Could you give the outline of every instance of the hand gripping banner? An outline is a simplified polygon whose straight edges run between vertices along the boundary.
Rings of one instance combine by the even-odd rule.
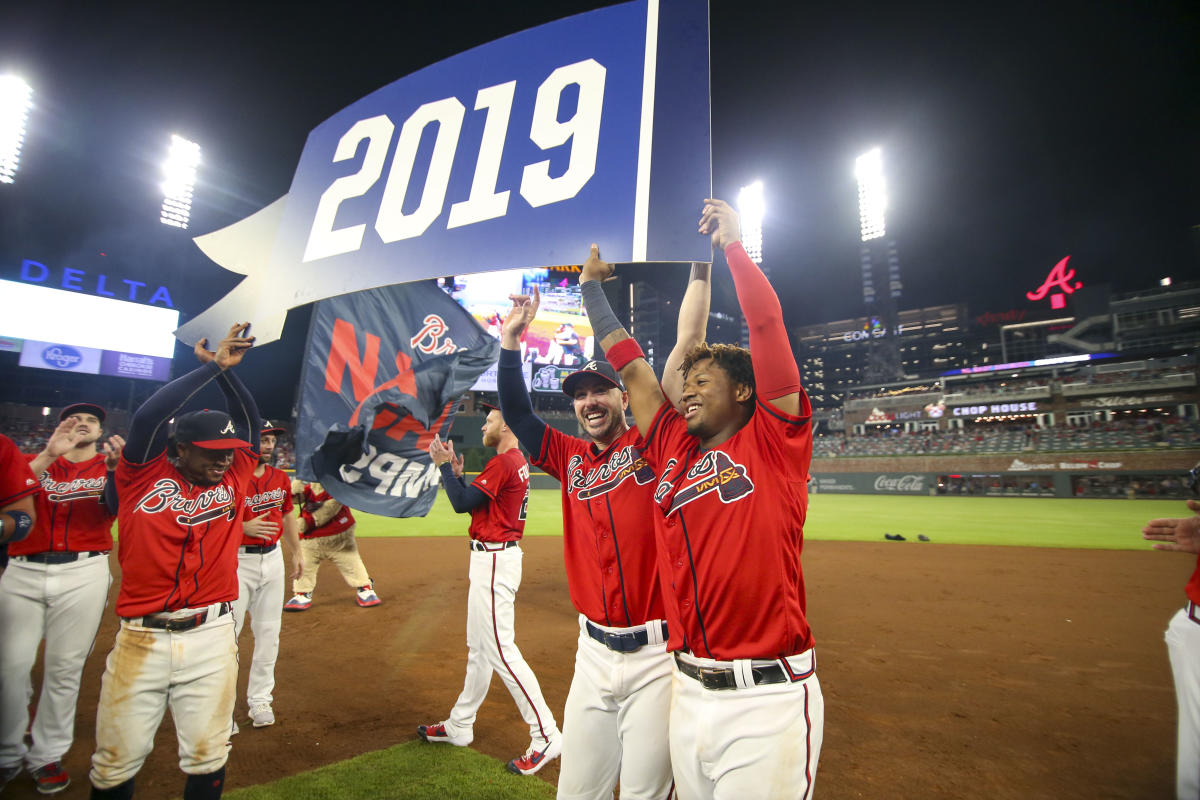
[[[351,508],[393,517],[424,516],[434,502],[440,477],[426,451],[433,436],[448,434],[459,399],[481,373],[498,359],[499,345],[467,312],[429,280],[338,296],[315,305],[303,369],[296,448],[298,477],[319,481],[334,498]]]
[[[594,241],[608,262],[711,261],[708,241],[695,235],[695,220],[711,190],[707,0],[635,0],[540,26],[461,53],[379,89],[326,120],[309,134],[289,192],[256,214],[194,241],[217,264],[247,276],[233,291],[176,332],[185,343],[206,336],[216,342],[234,321],[251,320],[260,345],[278,339],[288,308],[350,292],[442,275],[580,263]]]

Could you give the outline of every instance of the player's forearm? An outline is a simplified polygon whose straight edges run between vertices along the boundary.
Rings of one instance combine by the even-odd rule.
[[[652,368],[644,357],[638,356],[627,362],[616,362],[612,365],[618,369],[629,395],[631,408],[639,429],[644,435],[648,430],[656,412],[665,399]],[[588,280],[580,284],[585,308],[598,340],[610,362],[614,361],[608,352],[621,342],[631,338],[617,320],[598,281]]]
[[[29,462],[30,471],[37,477],[40,477],[50,466],[57,459],[43,450],[34,459]]]
[[[209,383],[221,375],[221,368],[214,362],[208,362],[165,385],[152,395],[133,415],[123,457],[133,463],[145,463],[166,449],[168,422],[184,409],[186,404]]]
[[[111,515],[115,517],[118,513],[119,509],[119,501],[116,489],[115,472],[109,469],[106,474],[106,480],[101,499],[102,504]]]
[[[525,387],[519,350],[502,347],[499,358],[497,372],[497,388],[501,412],[506,423],[524,447],[535,457],[540,454],[547,425],[535,414],[528,392]]]
[[[258,408],[252,394],[238,376],[231,370],[223,370],[218,382],[226,400],[227,409],[239,437],[252,443],[254,452],[258,452],[261,425]]]
[[[487,501],[489,497],[474,486],[466,486],[461,479],[453,474],[452,467],[449,462],[444,462],[439,468],[442,478],[442,483],[453,510],[457,513],[467,513]]]
[[[765,399],[770,400],[799,391],[801,387],[799,370],[794,359],[784,323],[782,309],[775,291],[759,267],[749,258],[740,242],[735,241],[724,249],[733,279],[741,310],[747,321],[751,357],[755,374],[756,392]]]
[[[289,514],[284,514],[282,520],[282,537],[293,554],[299,553],[300,546],[299,533],[299,519]]]
[[[662,389],[672,404],[677,404],[682,394],[683,378],[679,368],[687,354],[698,344],[705,340],[711,294],[711,265],[706,263],[693,263],[690,277],[680,309],[678,321],[676,342],[665,363],[662,380]]]

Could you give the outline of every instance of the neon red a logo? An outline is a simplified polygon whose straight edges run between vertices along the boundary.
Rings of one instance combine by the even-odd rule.
[[[1076,281],[1072,284],[1076,271],[1067,267],[1070,256],[1066,256],[1051,269],[1042,285],[1033,292],[1027,292],[1026,297],[1032,301],[1042,300],[1051,289],[1057,287],[1063,293],[1055,293],[1050,295],[1051,309],[1061,309],[1065,307],[1065,300],[1066,296],[1083,287],[1082,282]]]

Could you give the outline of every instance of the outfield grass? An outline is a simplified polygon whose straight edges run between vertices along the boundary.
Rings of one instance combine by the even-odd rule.
[[[474,800],[478,798],[494,798],[498,800],[535,800],[555,797],[555,787],[542,780],[508,773],[501,762],[470,749],[448,746],[431,746],[415,740],[270,783],[225,792],[223,796],[233,800],[371,800]]]
[[[809,540],[881,541],[884,533],[899,533],[914,541],[921,533],[940,543],[1116,549],[1144,549],[1148,546],[1140,539],[1140,529],[1149,518],[1189,515],[1183,501],[1025,498],[983,498],[821,494],[811,496],[806,535]],[[454,513],[442,492],[426,518],[394,519],[357,512],[359,537],[424,536],[465,536],[469,518]],[[526,536],[562,536],[562,523],[558,490],[532,490],[530,495]]]

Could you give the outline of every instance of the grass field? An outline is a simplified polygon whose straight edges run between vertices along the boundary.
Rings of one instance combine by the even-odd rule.
[[[878,541],[886,533],[901,534],[915,542],[919,533],[938,543],[1113,549],[1144,549],[1148,546],[1139,538],[1142,525],[1152,517],[1187,516],[1187,509],[1181,501],[1032,498],[983,498],[821,494],[812,496],[805,533],[811,540]],[[455,515],[441,492],[432,510],[426,518],[394,519],[357,512],[359,537],[396,536],[465,536],[468,521],[465,515]],[[555,490],[533,490],[530,497],[526,536],[558,536],[562,534],[559,493]]]

